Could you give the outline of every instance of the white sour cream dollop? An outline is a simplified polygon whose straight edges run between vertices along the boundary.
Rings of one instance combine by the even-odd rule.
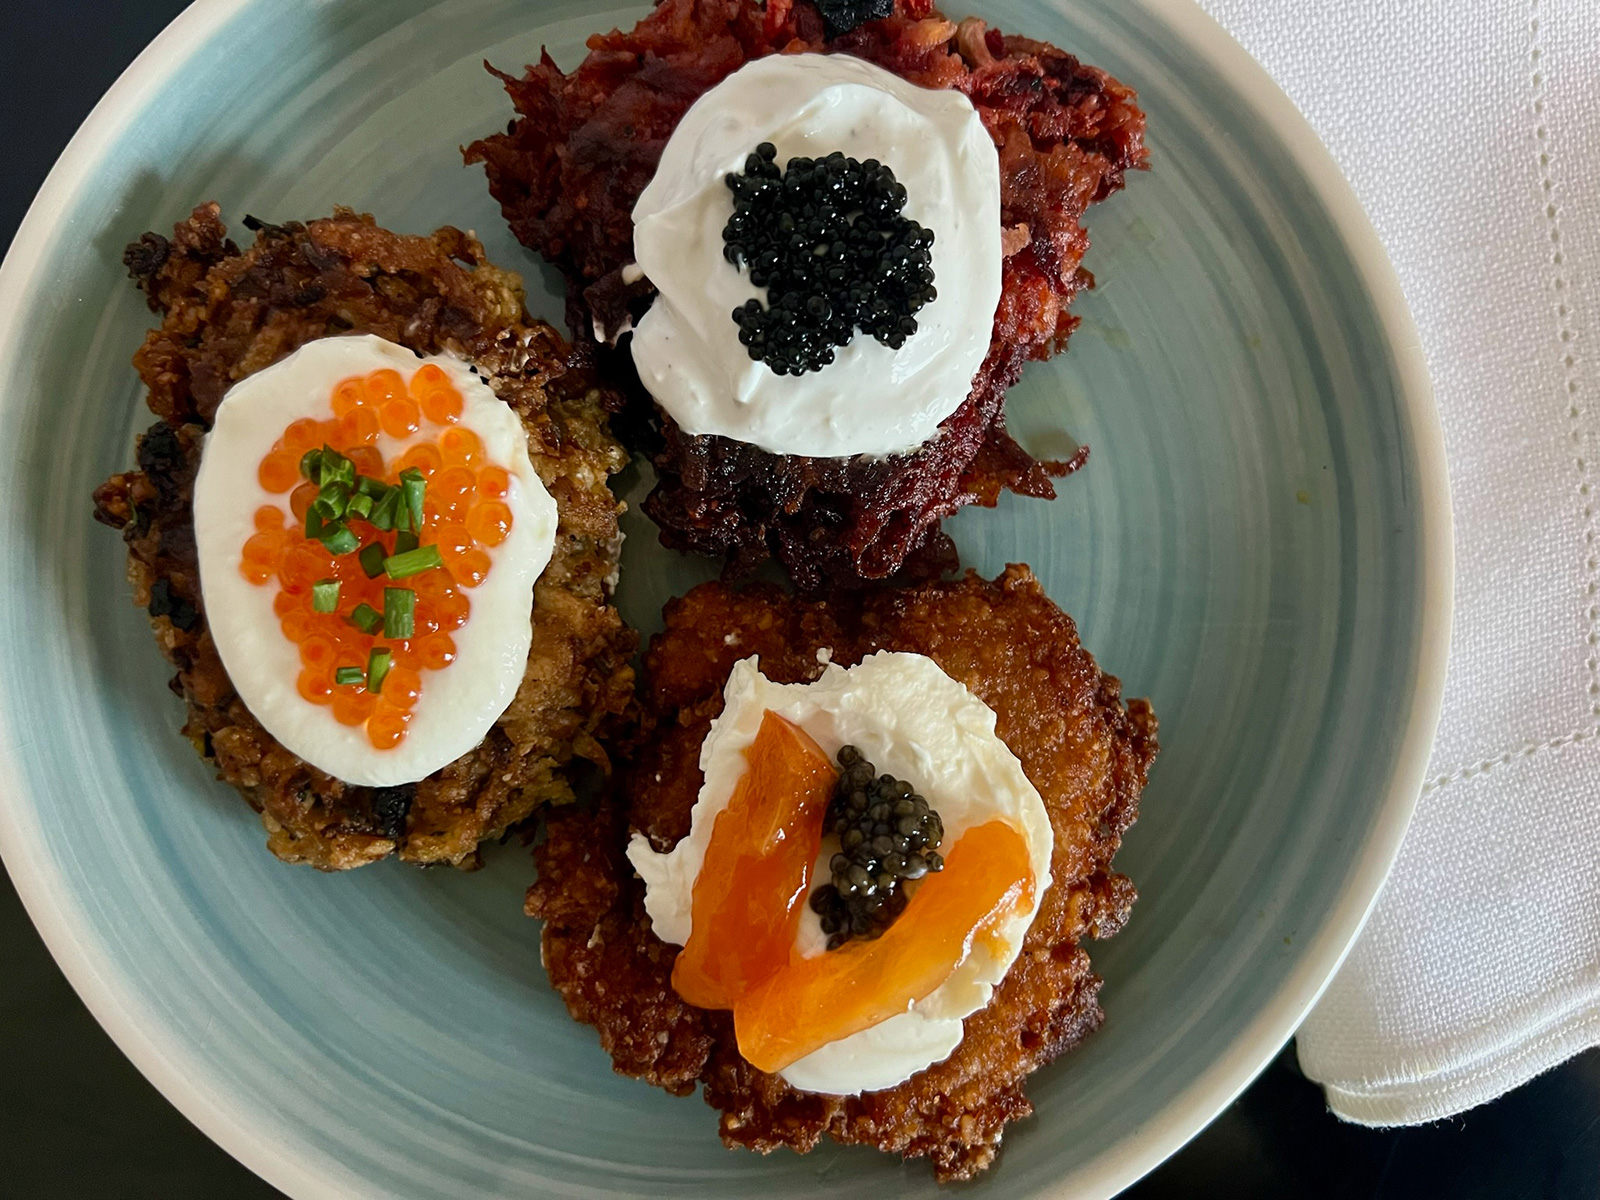
[[[972,103],[955,89],[923,89],[862,60],[842,54],[777,54],[750,62],[698,99],[671,134],[656,172],[633,209],[635,252],[639,266],[660,292],[633,332],[632,352],[642,380],[666,412],[689,434],[719,434],[775,453],[823,457],[901,454],[925,443],[965,399],[989,346],[1001,286],[1000,189],[997,152]],[[917,313],[918,330],[897,352],[860,331],[828,367],[799,376],[780,376],[748,356],[730,313],[749,299],[767,295],[723,257],[722,229],[733,212],[733,197],[723,180],[763,141],[775,144],[780,166],[793,156],[822,157],[836,150],[859,160],[874,158],[888,165],[908,192],[903,214],[935,232],[932,259],[937,297]]]
[[[767,680],[754,657],[737,663],[725,687],[725,706],[701,746],[700,765],[706,779],[692,813],[690,832],[668,853],[656,853],[643,835],[635,834],[627,855],[646,884],[645,904],[657,936],[672,944],[685,945],[691,932],[693,891],[717,815],[725,808],[748,764],[743,751],[753,742],[768,709],[800,725],[831,757],[845,744],[855,745],[880,770],[913,783],[942,817],[946,854],[967,829],[996,818],[1008,820],[1026,838],[1034,880],[1033,904],[1002,926],[993,944],[978,940],[968,958],[944,984],[905,1012],[820,1048],[779,1072],[792,1087],[813,1092],[850,1095],[890,1088],[946,1057],[961,1043],[964,1017],[984,1007],[1016,957],[1049,884],[1054,835],[1042,800],[1015,756],[996,734],[996,714],[925,655],[882,651],[849,668],[829,664],[814,683],[786,685]],[[827,951],[818,916],[806,905],[796,949],[807,958]],[[813,873],[813,887],[825,882],[838,839],[826,836]]]
[[[473,749],[510,704],[524,675],[530,646],[533,584],[551,557],[557,524],[557,507],[531,464],[522,420],[465,362],[447,355],[425,358],[375,335],[322,338],[234,385],[224,396],[204,445],[194,492],[194,523],[207,624],[231,682],[253,716],[286,748],[325,772],[352,785],[389,786],[419,780]],[[478,434],[487,460],[508,470],[512,483],[505,501],[514,514],[510,535],[491,552],[492,567],[482,584],[466,592],[472,607],[465,625],[453,633],[458,657],[446,668],[421,672],[423,684],[406,738],[394,749],[375,749],[362,726],[341,726],[327,706],[310,703],[298,692],[299,648],[284,635],[273,606],[278,583],[252,584],[240,573],[241,548],[254,531],[254,513],[265,504],[280,507],[291,530],[299,524],[289,508],[289,493],[271,494],[258,483],[258,466],[291,421],[303,418],[330,419],[330,392],[340,380],[391,367],[408,379],[425,361],[439,365],[465,400],[459,425]],[[400,455],[410,443],[381,434],[376,444],[388,463]],[[425,421],[419,436],[436,437],[440,430]]]

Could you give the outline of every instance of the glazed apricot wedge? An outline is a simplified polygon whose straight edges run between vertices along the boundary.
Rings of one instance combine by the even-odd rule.
[[[739,1052],[762,1072],[775,1073],[828,1043],[876,1025],[929,995],[956,971],[979,939],[989,935],[1016,911],[1031,904],[1034,884],[1026,840],[1009,822],[993,820],[968,830],[953,846],[940,873],[925,877],[900,917],[875,941],[855,941],[815,957],[797,960],[752,987],[732,1006]]]
[[[767,710],[755,739],[745,752],[748,765],[725,809],[718,814],[693,891],[691,935],[675,962],[672,985],[684,1000],[699,1007],[727,1009],[754,984],[788,966],[820,845],[825,813],[838,776],[824,751],[799,726]]]

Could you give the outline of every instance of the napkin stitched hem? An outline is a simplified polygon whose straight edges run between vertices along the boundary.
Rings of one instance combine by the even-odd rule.
[[[1582,744],[1600,737],[1600,726],[1593,726],[1539,742],[1529,742],[1518,748],[1430,778],[1423,785],[1422,794],[1427,795],[1449,785],[1534,756],[1544,752]]]
[[[1359,1085],[1322,1081],[1330,1107],[1345,1121],[1375,1127],[1415,1124],[1444,1119],[1506,1092],[1600,1042],[1600,1012],[1594,1011],[1595,993],[1591,990],[1560,1018],[1554,1027],[1543,1035],[1493,1053],[1487,1062],[1475,1063],[1446,1074],[1433,1086],[1421,1088],[1405,1082]]]
[[[1395,1069],[1367,1075],[1358,1081],[1331,1084],[1349,1089],[1368,1090],[1409,1088],[1461,1072],[1474,1072],[1480,1064],[1514,1049],[1522,1038],[1536,1040],[1553,1036],[1552,1030],[1577,1012],[1587,1011],[1600,1001],[1600,968],[1590,966],[1551,981],[1540,995],[1467,1029],[1431,1042],[1412,1045],[1410,1055]],[[1330,1083],[1342,1073],[1327,1061],[1316,1042],[1301,1038],[1299,1044],[1304,1072]]]

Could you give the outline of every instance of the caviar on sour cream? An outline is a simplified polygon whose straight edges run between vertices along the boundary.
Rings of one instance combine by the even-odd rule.
[[[808,684],[777,684],[764,676],[755,657],[737,662],[724,688],[725,704],[702,745],[699,763],[705,780],[691,815],[691,831],[666,853],[657,852],[643,835],[635,834],[626,853],[646,885],[645,906],[657,936],[671,944],[685,945],[693,928],[693,892],[715,824],[747,767],[746,755],[768,710],[800,726],[831,760],[845,744],[856,746],[878,769],[914,784],[939,814],[945,830],[941,850],[948,851],[970,829],[997,818],[1007,821],[1024,837],[1034,883],[1031,903],[1004,922],[991,939],[982,939],[945,982],[907,1010],[859,1032],[831,1041],[777,1072],[790,1086],[807,1091],[847,1096],[890,1088],[946,1057],[962,1042],[964,1017],[986,1006],[1017,956],[1049,885],[1054,835],[1044,803],[1014,754],[997,735],[995,713],[927,656],[883,650],[848,668],[829,663],[818,680]],[[804,958],[829,953],[818,915],[806,904],[803,909],[794,951]],[[811,875],[813,887],[827,880],[838,838],[826,836]]]
[[[636,263],[660,293],[634,329],[632,351],[642,382],[685,433],[721,435],[778,454],[830,457],[903,454],[927,442],[965,399],[988,350],[1001,287],[1000,179],[997,152],[970,99],[954,89],[925,89],[851,55],[775,54],[748,63],[699,98],[679,122],[633,212]],[[819,371],[780,376],[748,355],[731,313],[754,297],[766,303],[767,293],[723,257],[723,229],[735,208],[726,180],[763,141],[775,145],[779,165],[794,157],[824,158],[835,150],[858,160],[876,159],[889,167],[907,192],[903,215],[935,233],[932,254],[937,296],[916,313],[917,331],[896,351],[861,330]]]

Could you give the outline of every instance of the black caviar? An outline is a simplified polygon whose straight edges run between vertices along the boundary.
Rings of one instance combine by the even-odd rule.
[[[780,172],[772,143],[761,143],[746,160],[743,172],[727,174],[724,182],[733,193],[735,210],[723,229],[724,257],[736,266],[749,268],[751,283],[767,291],[768,304],[753,298],[731,313],[750,358],[766,363],[778,375],[818,370],[834,361],[836,347],[847,345],[858,329],[896,350],[917,330],[916,312],[936,297],[931,260],[934,233],[902,214],[907,192],[889,167],[872,158],[861,162],[837,151],[820,160],[794,156]]]
[[[836,754],[841,773],[825,818],[825,829],[840,837],[840,850],[830,860],[831,881],[813,891],[810,906],[821,917],[822,931],[830,936],[826,947],[832,951],[853,938],[872,939],[880,936],[907,906],[905,884],[943,869],[943,858],[937,851],[944,834],[941,818],[908,783],[886,774],[880,776],[855,747],[846,745]]]

